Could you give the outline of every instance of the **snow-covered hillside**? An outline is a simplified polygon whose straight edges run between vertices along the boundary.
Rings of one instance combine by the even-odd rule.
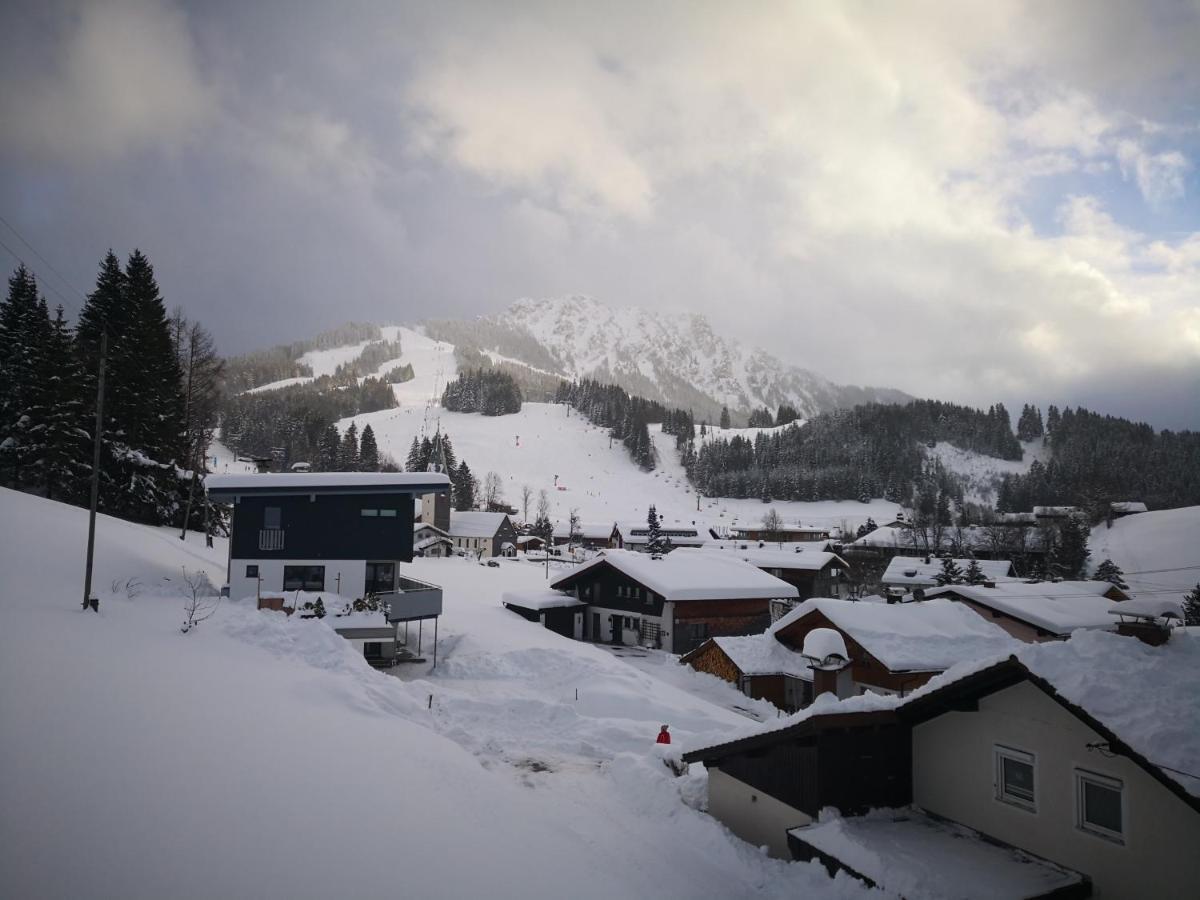
[[[181,635],[178,587],[183,567],[221,577],[225,548],[205,549],[201,539],[99,517],[97,551],[100,614],[79,610],[86,511],[0,489],[0,895],[7,897],[330,897],[345,894],[463,898],[825,896],[866,896],[856,882],[830,880],[819,866],[770,861],[693,807],[703,795],[703,770],[676,780],[656,757],[652,742],[660,723],[670,723],[678,742],[719,740],[748,720],[733,708],[766,709],[713,678],[671,666],[667,680],[653,676],[654,653],[634,668],[605,648],[563,639],[501,608],[501,591],[544,585],[541,567],[518,561],[490,569],[461,560],[420,560],[413,572],[446,587],[439,670],[423,665],[376,673],[325,623],[254,611],[247,602],[227,602],[193,633]]]
[[[1168,597],[1181,596],[1200,583],[1200,505],[1138,514],[1116,519],[1110,529],[1102,522],[1092,530],[1089,543],[1092,568],[1109,557],[1126,573],[1125,580],[1134,592]]]
[[[470,328],[478,349],[506,354],[532,366],[544,366],[545,360],[553,360],[555,372],[568,377],[592,377],[619,385],[636,394],[712,416],[711,407],[744,411],[766,405],[773,413],[781,403],[790,403],[804,416],[872,400],[899,401],[909,398],[896,390],[840,386],[815,373],[784,362],[763,350],[745,348],[732,336],[719,334],[702,315],[660,313],[632,307],[611,307],[593,298],[577,295],[554,299],[521,299],[500,314],[484,318]],[[499,334],[506,346],[494,345]]]
[[[965,499],[990,506],[994,504],[1001,480],[1006,475],[1027,473],[1034,460],[1048,461],[1051,451],[1042,439],[1022,442],[1023,458],[1019,461],[1005,460],[962,449],[945,442],[939,442],[934,447],[926,449],[927,457],[938,460],[947,470],[960,476],[963,482]]]

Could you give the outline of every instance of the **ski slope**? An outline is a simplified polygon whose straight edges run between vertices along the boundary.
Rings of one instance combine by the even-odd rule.
[[[1106,558],[1112,559],[1125,573],[1125,580],[1135,593],[1171,597],[1185,594],[1200,583],[1200,505],[1135,514],[1114,520],[1111,529],[1102,522],[1092,529],[1089,544],[1091,552],[1090,563],[1093,569]]]
[[[78,609],[86,511],[0,489],[0,887],[0,896],[152,898],[394,896],[441,898],[778,897],[860,897],[867,892],[849,879],[830,880],[819,865],[771,861],[697,809],[705,792],[702,767],[677,780],[662,763],[652,741],[661,723],[671,724],[677,744],[719,740],[748,722],[735,705],[762,716],[765,709],[712,677],[672,668],[669,680],[630,665],[603,647],[568,641],[501,608],[502,591],[544,586],[542,568],[514,560],[494,569],[459,560],[419,560],[412,573],[445,586],[439,667],[417,666],[376,673],[324,621],[291,619],[229,600],[191,634],[180,634],[182,567],[221,578],[226,551],[161,530],[99,516],[97,550],[99,615]]]

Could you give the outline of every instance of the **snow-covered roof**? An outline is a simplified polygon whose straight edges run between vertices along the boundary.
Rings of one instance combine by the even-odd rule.
[[[436,473],[311,472],[289,472],[285,473],[240,474],[210,474],[205,479],[206,489],[211,493],[227,494],[244,493],[296,493],[306,491],[344,493],[364,493],[406,491],[429,492],[448,489],[450,484],[448,475]]]
[[[704,549],[716,549],[739,550],[761,549],[780,550],[786,552],[797,552],[812,551],[819,552],[830,551],[835,543],[831,540],[801,541],[769,541],[743,538],[735,539],[707,540],[703,545]]]
[[[981,657],[956,665],[905,697],[868,693],[839,701],[824,694],[802,711],[769,723],[735,731],[720,743],[690,751],[688,755],[747,738],[772,734],[821,715],[898,710],[998,665],[1016,664],[1048,683],[1061,698],[1088,714],[1190,795],[1200,799],[1200,777],[1180,773],[1200,773],[1200,693],[1194,689],[1200,672],[1200,634],[1180,627],[1167,643],[1154,648],[1134,638],[1096,630],[1080,630],[1065,641],[1019,644],[1015,653]]]
[[[660,536],[674,545],[698,546],[711,539],[707,529],[701,525],[670,523],[663,523],[660,527]],[[624,543],[638,545],[647,543],[649,539],[649,528],[645,521],[616,522],[615,527],[620,533]]]
[[[1126,616],[1142,618],[1152,618],[1173,617],[1182,621],[1184,617],[1182,598],[1178,596],[1164,596],[1144,595],[1124,602],[1114,603],[1107,613],[1112,616]]]
[[[503,604],[534,610],[582,606],[587,604],[571,595],[552,590],[536,590],[534,591],[504,592],[501,599]]]
[[[447,536],[449,533],[429,522],[413,522],[414,533],[417,533],[423,530],[429,530],[438,535]]]
[[[946,528],[941,535],[940,545],[936,546],[932,529],[912,528],[908,527],[898,528],[883,526],[853,541],[851,546],[865,548],[916,550],[923,554],[930,553],[936,556],[939,552],[957,547],[974,551],[992,552],[998,540],[1003,540],[1005,535],[997,535],[987,526],[969,526],[962,528]],[[1026,549],[1036,550],[1042,547],[1044,540],[1037,528],[1026,526],[1023,544]],[[1013,526],[1012,531],[1019,531],[1022,526]],[[1006,540],[1000,546],[1008,545]]]
[[[1072,506],[1033,506],[1033,514],[1037,517],[1065,517],[1073,514],[1079,512],[1078,507]]]
[[[711,639],[722,650],[744,675],[766,675],[783,674],[809,681],[813,678],[812,671],[804,657],[783,645],[769,633],[747,636],[719,636]]]
[[[452,511],[450,513],[449,533],[456,537],[472,537],[489,538],[494,537],[507,517],[505,513],[480,511]]]
[[[632,551],[606,550],[590,561],[578,567],[551,586],[557,588],[593,568],[607,564],[670,601],[729,599],[785,599],[799,597],[796,588],[739,559],[704,553],[686,553],[680,550],[658,557]]]
[[[1139,513],[1143,513],[1148,511],[1147,505],[1143,502],[1137,501],[1114,501],[1110,503],[1110,507],[1113,512],[1130,514]]]
[[[926,590],[926,598],[942,597],[953,594],[1014,618],[1055,635],[1064,636],[1079,628],[1111,628],[1114,622],[1108,614],[1116,602],[1103,595],[1115,588],[1109,582],[1075,581],[1027,583],[1017,581],[997,583],[994,587],[952,585]]]
[[[576,532],[577,537],[590,540],[606,540],[610,538],[614,527],[614,522],[589,522],[577,524]],[[554,538],[569,538],[569,522],[555,525],[553,533]]]
[[[687,552],[732,556],[743,560],[761,569],[787,569],[814,572],[834,563],[844,568],[848,567],[846,562],[832,552],[816,551],[791,551],[775,549],[774,544],[761,549],[754,543],[750,549],[725,549],[713,547],[710,542],[699,548]]]
[[[969,896],[978,900],[1006,900],[1017,897],[1043,897],[1068,889],[1084,880],[1081,874],[981,837],[978,833],[958,824],[932,818],[917,809],[887,809],[847,818],[824,812],[817,823],[788,830],[789,834],[871,880],[887,895],[947,900]]]
[[[927,563],[924,557],[907,557],[897,556],[892,558],[880,580],[881,584],[912,587],[922,587],[936,584],[936,578],[942,569],[942,560],[933,556]],[[975,560],[984,576],[989,579],[1000,579],[1011,575],[1012,563],[1008,560]],[[954,559],[960,570],[965,573],[971,562],[969,559]]]
[[[1012,651],[1021,644],[1002,629],[961,605],[945,599],[905,604],[866,604],[836,599],[816,598],[804,601],[772,625],[770,631],[777,634],[812,613],[817,611],[893,672],[914,671],[942,671],[960,662]]]
[[[436,534],[419,540],[414,543],[414,551],[423,551],[431,547],[441,544],[453,546],[451,539],[440,534]]]

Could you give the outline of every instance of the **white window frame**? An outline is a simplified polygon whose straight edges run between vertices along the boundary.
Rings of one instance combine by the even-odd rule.
[[[1036,754],[1003,745],[997,744],[993,746],[994,766],[994,796],[997,801],[1031,812],[1037,813],[1038,781]],[[1009,793],[1005,790],[1003,764],[1005,758],[1031,766],[1033,777],[1033,799],[1029,800]]]
[[[1128,816],[1124,782],[1118,778],[1076,767],[1074,774],[1076,805],[1076,827],[1086,833],[1123,846],[1126,840]],[[1087,821],[1084,788],[1087,783],[1103,788],[1117,791],[1120,801],[1122,832],[1114,832],[1107,828]]]

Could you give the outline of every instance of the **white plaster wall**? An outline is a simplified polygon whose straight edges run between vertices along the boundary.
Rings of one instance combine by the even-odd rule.
[[[259,592],[257,579],[245,577],[246,565],[258,565],[261,578],[261,593],[280,594],[283,590],[283,570],[285,565],[319,565],[325,567],[325,590],[331,593],[337,591],[343,596],[358,598],[365,594],[366,560],[273,560],[233,559],[230,565],[230,596],[235,599],[255,598]],[[340,573],[341,578],[339,591],[338,577]]]
[[[1085,745],[1103,739],[1031,683],[1025,682],[982,699],[978,711],[949,713],[913,729],[913,786],[915,804],[1092,877],[1097,898],[1190,898],[1200,896],[1200,815],[1136,764],[1122,757],[1106,758]],[[1126,836],[1123,845],[1080,830],[1076,824],[1075,768],[1120,779],[1124,786]],[[994,745],[1000,744],[1034,754],[1037,809],[1034,813],[995,799]]]
[[[708,811],[740,838],[756,846],[766,846],[771,857],[791,860],[791,855],[787,842],[786,830],[809,824],[813,821],[808,815],[715,768],[709,768],[708,773]]]

